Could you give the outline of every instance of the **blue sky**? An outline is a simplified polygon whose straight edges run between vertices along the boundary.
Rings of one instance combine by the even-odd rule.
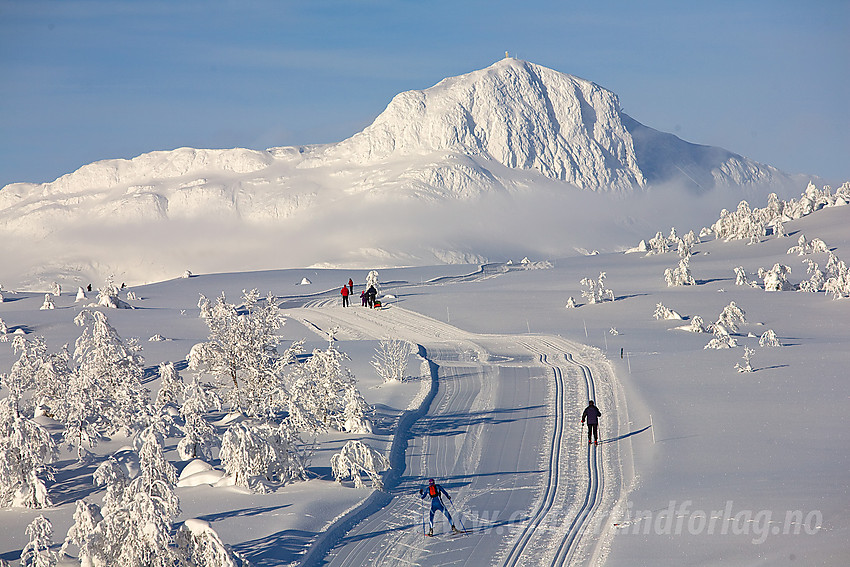
[[[850,181],[850,1],[648,1],[550,2],[367,0],[252,1],[0,0],[0,186],[15,181],[46,182],[93,161],[185,146],[204,148],[244,147],[253,148],[339,141],[367,126],[399,91],[426,88],[447,77],[486,67],[509,51],[511,55],[593,81],[617,93],[626,112],[642,123],[697,143],[719,146],[790,172],[818,174],[833,182]]]

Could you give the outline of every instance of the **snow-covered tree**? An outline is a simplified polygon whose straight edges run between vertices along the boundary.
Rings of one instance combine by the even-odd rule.
[[[675,311],[668,308],[661,303],[658,303],[655,310],[653,315],[656,320],[681,320],[682,316]]]
[[[53,472],[49,464],[56,458],[58,453],[56,444],[48,431],[38,423],[22,415],[17,407],[14,399],[10,396],[0,400],[0,506],[21,506],[33,508],[45,508],[52,505],[43,479],[53,479]]]
[[[812,260],[807,258],[802,262],[807,265],[807,274],[809,274],[809,279],[802,281],[799,286],[799,290],[801,291],[814,293],[823,290],[826,283],[826,277],[817,264]]]
[[[275,428],[266,423],[258,424],[239,422],[230,426],[223,436],[220,454],[221,461],[226,473],[232,477],[237,485],[257,491],[266,491],[266,482],[278,483],[284,485],[290,482],[306,479],[305,465],[306,460],[299,450],[297,436],[288,423],[284,422]]]
[[[183,397],[184,384],[177,370],[172,362],[164,362],[159,365],[160,386],[154,406],[154,411],[158,414],[168,405],[179,407],[179,400]]]
[[[792,287],[788,280],[788,276],[791,272],[791,267],[777,263],[768,271],[763,268],[759,268],[758,275],[763,280],[765,291],[789,291]]]
[[[582,296],[591,304],[600,303],[606,301],[613,301],[615,296],[612,290],[605,288],[604,282],[606,278],[606,272],[601,272],[596,280],[589,278],[582,279],[580,283],[588,289],[582,291]]]
[[[177,450],[182,460],[187,460],[200,457],[207,459],[212,458],[212,449],[219,444],[214,427],[203,416],[209,411],[221,409],[221,400],[213,389],[209,385],[202,383],[199,377],[195,376],[191,382],[185,386],[183,394],[184,402],[180,409],[180,414],[184,422],[183,430],[184,436],[178,444]]]
[[[740,325],[746,324],[745,313],[734,301],[731,301],[721,312],[716,323],[717,326],[721,326],[734,332],[737,331]]]
[[[760,336],[759,343],[760,347],[780,347],[782,346],[780,341],[776,334],[773,330],[767,330]]]
[[[21,555],[21,567],[53,567],[57,564],[58,558],[56,553],[51,550],[53,531],[52,523],[42,515],[38,515],[26,528],[26,533],[29,537],[29,542],[23,549]]]
[[[51,292],[55,297],[59,297],[61,294],[61,285],[57,282],[53,282],[51,285]]]
[[[177,476],[173,466],[164,458],[160,439],[150,427],[140,435],[139,462],[139,475],[128,482],[121,476],[120,466],[113,462],[106,468],[102,465],[95,474],[95,481],[109,483],[102,513],[102,519],[87,534],[85,529],[80,530],[80,557],[81,564],[96,567],[118,565],[125,567],[172,567],[180,561],[171,535],[173,523],[179,512],[179,502],[174,492]]]
[[[379,280],[379,274],[376,270],[372,270],[368,272],[368,273],[365,279],[365,286],[367,290],[370,286],[374,286],[376,291],[380,291]]]
[[[666,269],[664,275],[665,281],[668,287],[686,285],[695,285],[695,280],[690,272],[689,257],[687,256],[681,258],[677,267],[672,269]]]
[[[746,270],[741,266],[739,266],[733,269],[736,277],[735,285],[748,285],[747,276]]]
[[[40,309],[43,310],[51,310],[55,309],[55,305],[52,298],[50,294],[45,294],[44,301]]]
[[[731,336],[726,328],[720,324],[716,324],[712,327],[713,337],[710,341],[703,349],[720,349],[733,348],[737,347],[737,342],[735,338]]]
[[[75,512],[73,516],[73,522],[67,533],[65,540],[60,551],[60,555],[68,555],[70,546],[76,546],[78,550],[77,557],[81,558],[92,556],[92,551],[88,548],[92,540],[92,535],[97,525],[104,518],[101,514],[100,508],[97,504],[89,503],[84,500],[77,500]]]
[[[823,288],[826,292],[831,293],[834,299],[850,296],[850,268],[834,254],[831,251],[828,255],[828,260],[826,268],[828,276],[826,282],[824,282]]]
[[[85,329],[75,344],[74,359],[77,364],[76,373],[79,379],[68,385],[68,395],[73,403],[91,403],[94,407],[79,413],[78,417],[87,413],[86,418],[91,418],[91,410],[100,414],[93,420],[102,431],[130,430],[146,426],[151,414],[148,391],[141,385],[144,374],[143,359],[139,353],[141,349],[135,340],[124,342],[101,311],[82,310],[74,322]],[[79,389],[91,390],[83,394]]]
[[[385,382],[400,382],[404,380],[407,369],[408,359],[413,352],[413,346],[408,342],[403,340],[386,338],[380,341],[375,354],[371,362],[377,373]]]
[[[85,289],[84,291],[83,287],[78,287],[78,290],[75,298],[75,302],[79,302],[84,301],[87,299]]]
[[[690,323],[687,328],[688,331],[696,333],[701,333],[705,332],[709,330],[706,326],[701,316],[695,315],[690,319]]]
[[[333,476],[339,482],[347,478],[353,479],[356,489],[364,486],[361,475],[365,474],[371,481],[374,489],[383,490],[383,485],[380,474],[390,468],[390,461],[380,453],[358,440],[349,440],[339,453],[335,454],[331,457],[331,465]]]
[[[201,314],[209,328],[209,341],[193,346],[189,356],[189,367],[198,372],[209,373],[230,383],[227,399],[231,406],[249,416],[266,416],[274,413],[287,401],[283,385],[283,370],[294,361],[301,348],[301,343],[295,343],[280,356],[276,349],[281,339],[276,333],[283,324],[275,298],[271,294],[261,304],[258,290],[243,293],[243,305],[238,307],[227,302],[224,293],[213,303],[208,302],[202,297],[200,302]]]
[[[576,301],[575,301],[574,297],[570,296],[567,301],[565,308],[569,309],[573,309],[577,307]]]
[[[185,563],[186,567],[247,567],[248,563],[226,545],[212,528],[209,523],[198,519],[186,519],[176,533],[176,539],[180,554]]]
[[[646,256],[652,255],[661,254],[667,252],[668,241],[661,232],[657,232],[655,236],[648,242],[649,249]]]
[[[736,363],[735,368],[740,372],[753,372],[753,369],[751,365],[751,360],[753,355],[755,351],[749,347],[745,347],[743,357],[743,363]]]

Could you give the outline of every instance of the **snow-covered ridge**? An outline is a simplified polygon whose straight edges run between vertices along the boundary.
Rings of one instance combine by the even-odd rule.
[[[516,236],[502,230],[495,238],[488,233],[496,212],[505,216],[524,208],[536,215],[565,208],[551,199],[572,200],[577,191],[628,194],[667,183],[704,192],[718,186],[803,185],[780,172],[722,149],[696,145],[642,125],[622,112],[616,95],[594,83],[521,60],[506,58],[484,69],[445,79],[430,88],[399,93],[371,125],[348,139],[333,144],[271,148],[266,150],[185,148],[147,153],[131,159],[110,159],[89,164],[48,184],[14,183],[0,189],[0,238],[27,240],[26,251],[7,249],[0,258],[1,264],[32,273],[58,261],[66,273],[77,272],[80,265],[111,265],[113,271],[136,274],[142,265],[173,265],[204,254],[204,270],[232,270],[224,251],[273,239],[289,241],[297,230],[300,245],[275,247],[267,264],[243,268],[289,265],[398,265],[429,264],[449,258],[481,258],[538,253],[528,237],[518,246]],[[138,244],[139,232],[168,241],[168,234],[188,230],[197,242],[180,250]],[[399,224],[390,244],[369,228],[392,220]],[[329,245],[328,233],[345,225],[347,247]],[[113,251],[93,254],[92,239],[111,244]],[[441,226],[441,230],[417,231],[410,220],[425,216],[424,227]],[[321,240],[325,243],[294,257],[306,240]],[[478,215],[478,235],[467,232],[469,215]],[[555,254],[569,253],[578,243],[563,243]],[[142,280],[160,279],[167,271],[160,270]],[[435,207],[452,207],[451,215],[434,211]],[[562,233],[539,240],[564,239]],[[536,221],[535,231],[546,225]]]

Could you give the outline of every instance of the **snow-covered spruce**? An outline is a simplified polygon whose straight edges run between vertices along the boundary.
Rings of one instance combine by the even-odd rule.
[[[359,440],[349,440],[340,452],[331,457],[331,466],[333,475],[338,482],[351,478],[356,488],[362,488],[364,484],[361,475],[365,475],[372,481],[372,487],[378,490],[382,490],[383,486],[380,474],[390,468],[389,460],[380,453]]]
[[[729,334],[729,332],[722,324],[716,324],[711,328],[714,336],[704,348],[705,349],[716,349],[737,348],[737,340]]]

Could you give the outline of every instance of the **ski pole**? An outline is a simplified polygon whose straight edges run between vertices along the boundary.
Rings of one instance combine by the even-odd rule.
[[[450,501],[453,509],[458,522],[459,523],[462,530],[463,531],[467,531],[464,524],[462,520],[462,513],[457,507],[451,499]]]

